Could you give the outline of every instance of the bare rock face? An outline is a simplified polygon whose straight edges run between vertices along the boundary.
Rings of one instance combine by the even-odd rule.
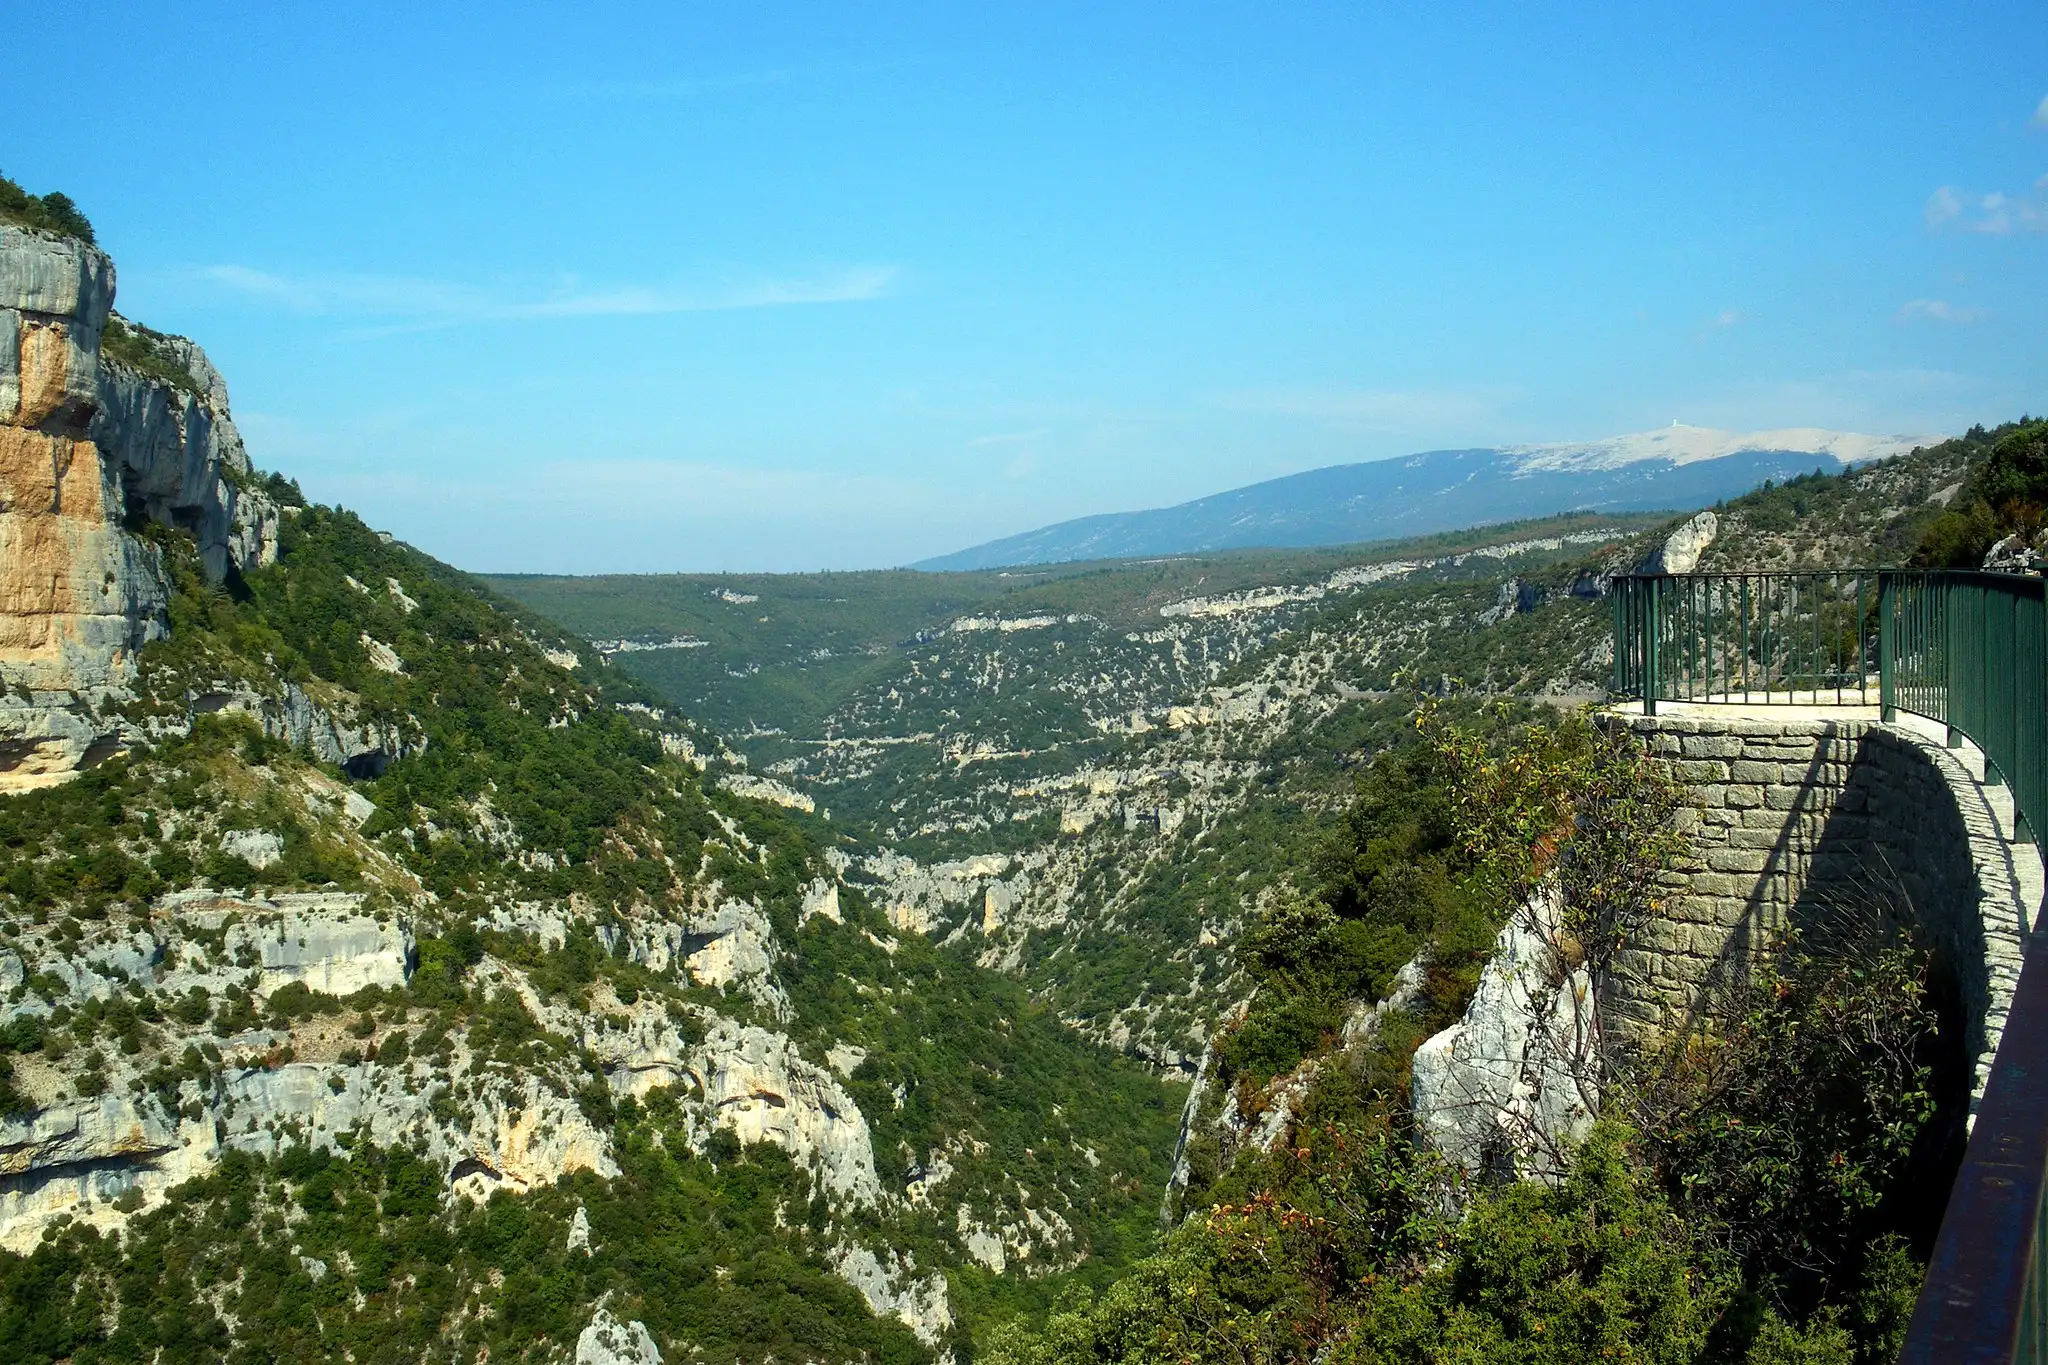
[[[2024,534],[2016,533],[1998,540],[1987,554],[1982,566],[1986,571],[2017,573],[2039,573],[2048,563],[2048,557],[2030,543]]]
[[[179,388],[101,356],[101,342],[112,311],[116,277],[109,257],[81,241],[0,225],[0,682],[38,694],[74,694],[91,699],[119,692],[133,678],[137,651],[164,632],[168,591],[158,551],[123,526],[135,517],[191,532],[207,572],[218,581],[232,565],[250,569],[275,557],[278,511],[268,498],[245,488],[251,466],[228,412],[225,384],[195,345],[167,338],[162,354],[183,364],[192,385]],[[22,767],[28,777],[52,780],[90,761],[93,740],[80,747],[56,722],[14,708],[0,715],[0,780]],[[38,700],[37,711],[79,710],[69,695]],[[117,726],[95,725],[95,740],[122,738]]]
[[[317,992],[342,997],[371,986],[401,988],[406,983],[416,954],[413,935],[397,921],[382,921],[356,911],[361,897],[339,893],[323,896],[317,894],[295,897],[296,907],[276,916],[251,917],[236,924],[225,939],[230,958],[246,945],[262,964],[256,993],[265,996],[296,981]]]
[[[889,1252],[886,1262],[867,1246],[847,1243],[833,1253],[833,1266],[841,1278],[858,1290],[874,1312],[898,1317],[925,1346],[938,1348],[953,1325],[946,1278],[935,1271],[919,1278],[914,1259],[903,1253]]]
[[[1554,887],[1544,887],[1503,928],[1464,1020],[1424,1041],[1413,1059],[1412,1107],[1419,1131],[1444,1155],[1473,1175],[1487,1171],[1548,1179],[1563,1170],[1565,1157],[1589,1132],[1597,1109],[1598,1022],[1587,971],[1568,962],[1557,944],[1561,912]]]
[[[1697,514],[1679,526],[1644,564],[1643,572],[1657,574],[1684,574],[1693,572],[1706,549],[1711,545],[1718,533],[1718,517],[1712,510],[1706,510]]]
[[[578,1337],[575,1358],[576,1365],[661,1365],[662,1358],[656,1343],[644,1323],[636,1320],[622,1323],[605,1308],[599,1307],[589,1324]]]
[[[190,1123],[126,1096],[108,1095],[44,1109],[22,1120],[0,1123],[0,1247],[24,1253],[36,1247],[46,1226],[63,1217],[105,1228],[118,1227],[127,1215],[114,1201],[158,1196],[172,1185],[211,1169],[219,1151],[209,1119]]]
[[[712,1123],[729,1130],[744,1143],[768,1142],[784,1149],[810,1170],[820,1189],[836,1200],[872,1204],[881,1194],[866,1117],[830,1072],[803,1059],[785,1035],[720,1020],[691,1061]]]

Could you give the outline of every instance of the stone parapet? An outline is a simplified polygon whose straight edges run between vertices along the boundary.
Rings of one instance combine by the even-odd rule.
[[[1686,860],[1667,874],[1665,916],[1618,956],[1604,1002],[1612,1025],[1624,1039],[1641,1042],[1689,1021],[1714,984],[1744,970],[1754,954],[1785,928],[1830,914],[1867,913],[1910,926],[1934,954],[1937,972],[1954,985],[1964,1033],[1962,1047],[1973,1068],[1971,1110],[1981,1095],[2011,1002],[2026,939],[2042,907],[2043,883],[2039,852],[2015,841],[2009,792],[1984,784],[1981,757],[1904,725],[1854,718],[1608,713],[1599,723],[1636,734],[1691,794],[1678,819],[1692,846]]]

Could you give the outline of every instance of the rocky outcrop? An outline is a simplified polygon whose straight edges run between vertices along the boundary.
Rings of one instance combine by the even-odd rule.
[[[746,1143],[767,1142],[786,1150],[809,1170],[822,1191],[837,1201],[872,1204],[881,1195],[866,1118],[830,1071],[804,1060],[785,1035],[720,1019],[690,1062],[709,1120]]]
[[[945,1276],[935,1272],[918,1277],[914,1259],[906,1254],[890,1252],[886,1262],[867,1246],[848,1244],[835,1251],[832,1262],[838,1275],[859,1291],[875,1313],[896,1316],[925,1346],[938,1348],[953,1326]]]
[[[1418,1129],[1436,1149],[1471,1174],[1492,1173],[1546,1177],[1562,1170],[1565,1157],[1590,1129],[1597,1106],[1598,1058],[1597,1017],[1586,969],[1571,966],[1559,946],[1560,907],[1554,887],[1544,887],[1503,928],[1464,1020],[1425,1041],[1413,1058],[1412,1107]]]
[[[5,694],[0,694],[0,796],[59,784],[122,748],[134,732],[119,719],[97,715],[91,707],[63,694]]]
[[[1986,571],[2017,573],[2039,573],[2048,562],[2048,558],[2029,539],[2025,534],[2016,532],[1997,541],[1988,552],[1982,566]]]
[[[119,1226],[131,1209],[158,1198],[172,1185],[210,1169],[219,1154],[211,1120],[183,1121],[154,1104],[127,1096],[105,1095],[71,1104],[49,1106],[24,1119],[0,1123],[0,1247],[24,1253],[38,1245],[44,1229],[63,1217],[104,1228]]]
[[[739,771],[719,778],[719,786],[736,795],[810,813],[815,812],[816,804],[814,798],[773,779],[765,778]]]
[[[231,567],[252,568],[275,557],[278,513],[272,501],[250,488],[250,462],[228,413],[225,385],[197,347],[176,337],[151,341],[159,360],[181,369],[188,383],[176,385],[100,354],[114,299],[114,266],[104,254],[81,241],[0,225],[0,682],[35,694],[35,708],[86,720],[68,693],[91,699],[120,692],[134,677],[137,651],[164,632],[168,590],[158,550],[127,528],[144,520],[192,534],[207,573],[219,581]],[[72,723],[11,713],[0,719],[0,777],[26,765],[28,777],[48,780],[83,766],[95,742],[122,739],[118,727],[101,726],[83,747],[48,732]]]
[[[621,1322],[601,1306],[576,1341],[575,1365],[661,1365],[662,1356],[647,1327],[640,1321]]]
[[[1693,572],[1706,549],[1714,542],[1719,529],[1719,517],[1711,510],[1705,510],[1695,515],[1680,525],[1645,561],[1642,572],[1657,574],[1683,574]]]
[[[412,934],[403,924],[356,913],[361,897],[342,894],[321,897],[316,894],[297,898],[303,908],[235,923],[226,936],[226,951],[232,961],[246,948],[261,962],[257,993],[265,996],[291,983],[301,983],[318,992],[343,998],[371,986],[398,988],[405,985],[417,955]]]
[[[296,682],[283,681],[268,691],[242,681],[223,681],[187,692],[186,703],[190,715],[225,713],[251,716],[267,734],[307,751],[319,761],[334,764],[354,778],[377,778],[391,762],[425,752],[426,736],[416,720],[408,715],[403,721],[370,719],[358,714],[355,696],[331,685],[323,688],[318,700]]]

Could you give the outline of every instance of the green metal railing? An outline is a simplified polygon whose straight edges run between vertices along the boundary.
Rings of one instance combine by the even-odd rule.
[[[2017,839],[2038,842],[2048,816],[2048,593],[2040,576],[1898,569],[1749,574],[1627,575],[1614,580],[1614,693],[1641,699],[1648,715],[1662,702],[1721,704],[1877,705],[1886,721],[1905,711],[1945,724],[1951,748],[1967,737],[1984,753],[1987,783],[2011,786]],[[2048,998],[2048,969],[2028,924],[2028,950],[1902,1354],[1902,1365],[1966,1362],[2048,1364]]]
[[[1885,574],[1889,605],[1882,618],[1886,633],[1879,650],[1886,663],[1882,701],[1887,713],[1907,711],[1946,723],[1952,739],[1967,737],[1985,753],[1987,781],[2011,785],[2023,838],[2038,838],[2048,811],[2048,606],[2042,577],[1996,573],[1896,571]]]
[[[1887,720],[1902,710],[1943,722],[1952,745],[1966,737],[1985,753],[1988,782],[2011,785],[2023,840],[2036,838],[2048,817],[2048,606],[2040,576],[1975,572],[1851,569],[1738,574],[1624,575],[1613,582],[1614,695],[1641,699],[1649,715],[1663,702],[1757,705],[1880,705]]]
[[[1872,570],[1625,576],[1614,579],[1612,599],[1615,629],[1614,693],[1643,699],[1652,714],[1659,700],[1745,704],[1876,704],[1880,669],[1879,642],[1880,571]]]

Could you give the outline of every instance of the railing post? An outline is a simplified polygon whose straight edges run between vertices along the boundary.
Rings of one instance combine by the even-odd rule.
[[[1657,699],[1660,688],[1660,651],[1659,647],[1661,579],[1656,577],[1645,579],[1646,593],[1644,616],[1645,641],[1644,646],[1644,716],[1657,715]]]
[[[1897,720],[1895,692],[1895,663],[1896,643],[1894,634],[1893,615],[1896,587],[1896,575],[1888,570],[1878,574],[1880,626],[1879,639],[1879,660],[1881,719],[1888,723]]]

